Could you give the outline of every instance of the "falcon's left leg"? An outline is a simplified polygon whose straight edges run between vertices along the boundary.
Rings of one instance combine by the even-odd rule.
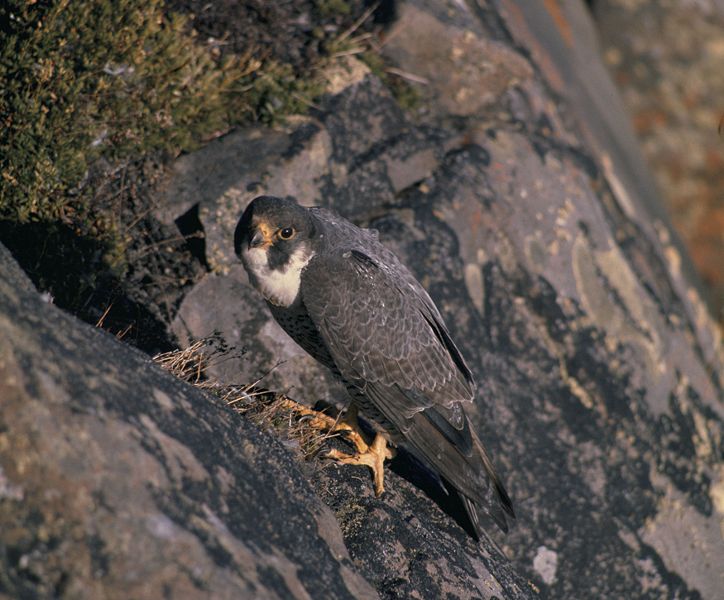
[[[384,460],[393,458],[395,451],[387,446],[387,441],[381,433],[377,433],[373,442],[362,452],[358,446],[358,452],[355,454],[346,454],[335,449],[330,450],[325,457],[336,460],[344,464],[363,465],[369,466],[373,473],[375,495],[379,497],[384,491]]]
[[[332,433],[341,433],[354,445],[356,452],[352,454],[347,454],[335,449],[330,450],[324,457],[339,461],[344,464],[363,465],[368,466],[373,472],[374,489],[376,496],[380,496],[384,490],[384,471],[383,466],[384,460],[393,458],[395,453],[393,448],[387,447],[387,441],[383,435],[377,433],[371,445],[367,443],[357,420],[358,412],[356,405],[352,403],[345,413],[342,419],[335,419],[323,413],[305,407],[291,400],[286,399],[282,402],[290,410],[301,416],[310,417],[308,424],[313,428]]]

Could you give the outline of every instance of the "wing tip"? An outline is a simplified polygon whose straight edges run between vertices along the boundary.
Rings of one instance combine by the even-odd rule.
[[[506,491],[499,479],[496,476],[493,480],[496,498],[498,504],[498,508],[503,510],[508,517],[512,519],[517,519],[513,508],[512,501]]]
[[[483,536],[488,537],[484,532],[484,526],[480,519],[481,513],[481,509],[486,520],[492,521],[504,534],[508,533],[510,529],[508,519],[515,519],[512,509],[501,504],[493,506],[489,508],[479,508],[477,503],[473,500],[462,494],[460,494],[469,520],[472,527],[469,531],[476,541],[480,541]]]

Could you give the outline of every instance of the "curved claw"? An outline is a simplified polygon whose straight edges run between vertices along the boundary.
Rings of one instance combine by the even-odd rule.
[[[393,458],[395,454],[394,449],[387,446],[387,440],[381,433],[377,433],[371,445],[367,443],[357,421],[357,405],[351,404],[341,420],[335,419],[323,413],[306,407],[290,399],[283,399],[283,404],[286,408],[303,418],[309,419],[308,424],[313,428],[332,433],[340,433],[354,446],[356,453],[348,454],[335,449],[330,450],[324,457],[335,460],[344,464],[361,465],[367,466],[372,470],[375,495],[379,497],[384,491],[384,460]]]
[[[393,449],[387,446],[387,442],[383,435],[378,433],[373,442],[365,451],[354,454],[346,454],[335,449],[329,451],[324,458],[329,458],[345,464],[360,465],[364,465],[369,467],[373,473],[374,488],[375,494],[378,498],[384,491],[384,460],[393,458],[394,454]]]

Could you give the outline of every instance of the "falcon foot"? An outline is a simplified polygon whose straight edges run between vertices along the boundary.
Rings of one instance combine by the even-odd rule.
[[[387,442],[382,434],[377,433],[374,440],[371,445],[367,446],[366,451],[359,451],[355,454],[346,454],[335,449],[330,450],[325,457],[335,460],[344,464],[363,465],[369,466],[373,473],[374,487],[375,494],[378,498],[384,491],[384,460],[393,458],[394,454],[393,448],[387,448]]]
[[[335,419],[321,412],[310,409],[289,399],[285,399],[282,404],[289,410],[300,416],[309,418],[308,425],[315,429],[331,433],[338,433],[344,436],[355,448],[356,452],[352,454],[347,454],[335,449],[329,451],[324,457],[335,460],[344,464],[361,465],[369,466],[373,473],[374,488],[376,496],[380,496],[384,490],[384,473],[383,466],[384,460],[393,458],[395,453],[393,449],[387,446],[387,440],[378,432],[370,446],[366,441],[357,421],[358,412],[355,405],[351,405],[345,413],[342,419]]]

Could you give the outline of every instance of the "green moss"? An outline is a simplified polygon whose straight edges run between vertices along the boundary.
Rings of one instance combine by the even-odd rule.
[[[301,71],[284,62],[298,53],[276,54],[277,60],[261,58],[253,47],[239,55],[202,40],[192,31],[190,19],[170,11],[164,0],[4,0],[0,10],[0,239],[17,255],[40,289],[52,291],[60,305],[95,322],[93,309],[98,288],[120,288],[134,267],[133,244],[146,236],[137,225],[151,210],[153,177],[144,166],[165,163],[165,159],[194,148],[237,125],[252,122],[274,123],[293,113],[306,113],[323,88],[320,72],[325,60],[322,55]],[[319,3],[319,12],[349,13],[350,4],[331,0]],[[159,241],[149,236],[149,248]]]
[[[417,89],[404,79],[387,71],[387,65],[383,57],[377,52],[373,50],[367,50],[359,55],[361,60],[370,68],[371,72],[381,79],[390,90],[398,103],[404,110],[413,110],[420,106],[421,96]]]
[[[258,59],[250,47],[244,55],[224,54],[196,38],[188,18],[169,12],[163,0],[111,0],[88,2],[72,0],[8,0],[0,3],[0,217],[0,238],[16,255],[40,289],[51,291],[60,305],[94,322],[92,302],[98,288],[118,289],[132,260],[128,259],[135,225],[150,208],[135,199],[152,183],[140,166],[154,161],[149,158],[171,157],[197,146],[240,123],[259,121],[270,124],[290,113],[305,112],[322,87],[316,79],[300,79],[289,65]]]
[[[290,65],[256,59],[253,47],[242,56],[230,54],[220,58],[217,49],[198,40],[186,17],[167,11],[164,0],[77,1],[73,0],[8,0],[0,5],[0,30],[4,33],[0,47],[0,176],[0,221],[7,241],[13,226],[34,223],[53,241],[42,259],[51,273],[60,261],[79,256],[72,235],[55,236],[56,223],[64,233],[75,232],[79,240],[97,241],[96,252],[101,262],[84,264],[96,274],[103,272],[122,277],[126,264],[127,231],[122,221],[123,190],[109,189],[110,174],[153,156],[171,156],[194,148],[236,124],[250,122],[274,123],[290,113],[305,113],[323,87],[315,77],[299,78]],[[133,166],[130,177],[144,176]]]
[[[0,8],[0,26],[4,33],[0,56],[0,150],[0,217],[20,222],[61,219],[82,212],[87,201],[80,193],[90,165],[101,157],[112,163],[158,150],[175,153],[193,147],[200,139],[253,109],[242,94],[233,94],[243,87],[259,64],[248,57],[216,62],[210,48],[198,42],[181,16],[164,14],[164,0],[120,0],[116,2],[87,2],[52,0],[29,3],[24,0],[7,0]]]
[[[351,8],[346,0],[315,0],[315,3],[320,14],[324,17],[328,17],[338,15],[349,15],[351,12]]]
[[[299,78],[294,72],[291,65],[276,63],[269,63],[254,75],[253,84],[249,91],[249,103],[253,106],[255,120],[270,124],[282,119],[285,115],[306,113],[313,104],[313,100],[323,92],[323,82],[319,77],[311,76],[307,78]]]

